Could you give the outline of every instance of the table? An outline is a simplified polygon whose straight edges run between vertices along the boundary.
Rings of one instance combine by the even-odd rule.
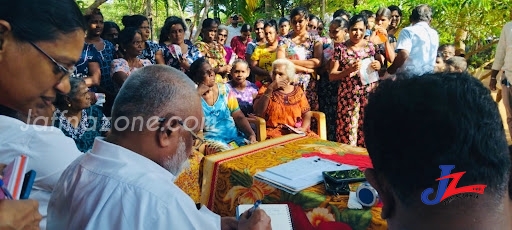
[[[204,157],[202,183],[201,202],[214,212],[222,216],[234,216],[237,204],[251,204],[260,199],[265,203],[286,203],[297,206],[302,210],[314,229],[326,222],[343,222],[349,224],[352,229],[357,230],[369,229],[374,230],[387,229],[387,223],[381,219],[381,207],[374,207],[364,210],[355,210],[347,209],[348,196],[336,196],[326,195],[323,183],[306,189],[295,195],[288,194],[262,182],[254,180],[252,176],[256,173],[300,157],[304,154],[315,152],[319,152],[323,154],[334,154],[343,155],[347,153],[362,155],[367,155],[366,149],[323,140],[317,138],[300,136],[292,134],[217,154]],[[294,219],[294,228],[296,223]]]

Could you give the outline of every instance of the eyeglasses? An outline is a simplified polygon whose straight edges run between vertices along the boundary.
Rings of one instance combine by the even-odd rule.
[[[229,36],[226,34],[217,34],[220,36],[225,37]]]
[[[199,150],[199,149],[204,142],[205,144],[205,140],[204,139],[200,137],[190,129],[184,125],[183,121],[179,120],[177,120],[177,123],[181,125],[184,129],[190,133],[193,139],[194,143],[193,148],[197,150]],[[159,123],[162,124],[167,120],[167,118],[162,118],[162,117],[158,119]],[[162,127],[162,125],[161,125],[161,129]]]
[[[29,42],[33,47],[49,59],[54,64],[58,71],[62,72],[63,74],[60,78],[60,80],[66,76],[68,76],[74,73],[76,69],[76,66],[74,66],[70,69],[67,68],[60,64],[53,58],[49,55],[33,42]]]

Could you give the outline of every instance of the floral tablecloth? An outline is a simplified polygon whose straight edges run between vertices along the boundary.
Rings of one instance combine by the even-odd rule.
[[[301,224],[301,229],[327,229],[318,227],[324,226],[326,222],[345,222],[354,230],[370,229],[374,230],[387,229],[387,223],[381,219],[381,207],[376,206],[370,209],[356,210],[347,209],[348,196],[332,196],[326,194],[323,183],[306,189],[294,195],[285,192],[259,181],[253,179],[253,175],[270,167],[278,165],[314,152],[329,155],[343,155],[348,153],[362,155],[367,155],[366,149],[327,141],[311,137],[305,137],[297,135],[288,135],[221,153],[204,157],[201,202],[214,212],[222,216],[234,216],[237,204],[251,204],[259,199],[266,203],[286,203],[298,206],[305,214],[312,228],[302,228],[303,223],[294,222],[294,228]]]

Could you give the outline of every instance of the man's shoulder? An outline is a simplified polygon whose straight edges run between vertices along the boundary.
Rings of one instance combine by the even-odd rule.
[[[67,179],[78,179],[79,181],[72,182],[79,184],[85,183],[90,184],[103,184],[102,188],[103,192],[98,193],[111,193],[110,197],[114,198],[115,194],[119,194],[121,200],[131,196],[135,199],[137,197],[149,200],[161,202],[164,204],[172,202],[179,202],[185,195],[172,181],[173,175],[165,174],[147,165],[143,167],[137,168],[130,164],[120,159],[119,162],[113,162],[109,163],[113,158],[108,159],[102,156],[99,156],[92,152],[88,152],[75,160],[66,170],[66,175]],[[80,181],[80,178],[87,178],[87,181]],[[77,174],[83,175],[76,178]],[[112,189],[117,191],[116,193]]]
[[[63,132],[59,128],[52,126],[33,125],[24,123],[16,119],[0,116],[0,129],[4,132],[0,132],[0,142],[10,142],[10,141],[31,143],[38,142],[53,142],[62,143],[62,141],[73,141],[69,137],[65,136]],[[47,122],[51,122],[50,120]]]

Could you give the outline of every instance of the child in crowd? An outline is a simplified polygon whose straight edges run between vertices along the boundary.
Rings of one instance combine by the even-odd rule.
[[[227,86],[233,91],[236,96],[240,108],[246,117],[247,116],[253,113],[253,101],[259,91],[255,84],[247,80],[250,73],[249,65],[245,60],[238,59],[233,63],[233,67],[231,70],[231,75],[232,79],[228,82]]]

